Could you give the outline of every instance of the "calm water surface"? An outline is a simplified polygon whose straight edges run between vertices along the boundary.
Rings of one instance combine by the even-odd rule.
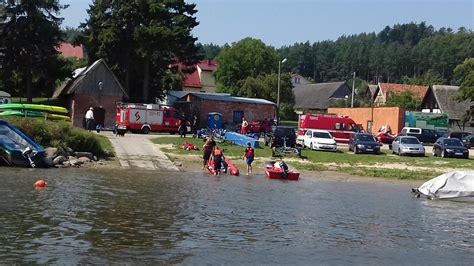
[[[412,198],[409,192],[410,185],[400,184],[335,181],[315,177],[294,182],[267,180],[264,176],[216,178],[199,173],[167,173],[127,171],[59,170],[37,170],[0,168],[0,263],[53,263],[57,264],[108,263],[249,264],[427,264],[447,265],[460,264],[471,265],[474,258],[474,203],[420,200]],[[50,183],[44,190],[37,190],[31,186],[37,178],[44,178]]]

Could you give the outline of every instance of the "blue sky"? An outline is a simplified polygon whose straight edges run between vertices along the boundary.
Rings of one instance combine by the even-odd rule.
[[[200,24],[193,32],[201,43],[212,43],[221,45],[238,41],[246,36],[260,39],[269,45],[277,47],[308,41],[312,42],[329,39],[333,40],[344,34],[348,35],[364,32],[379,32],[387,25],[393,25],[399,23],[417,22],[425,21],[436,28],[449,27],[456,29],[463,26],[469,29],[474,29],[474,0],[327,0],[188,0],[197,4],[197,18]],[[67,4],[71,6],[62,12],[65,26],[76,27],[87,18],[86,10],[93,0],[59,0],[63,4]]]

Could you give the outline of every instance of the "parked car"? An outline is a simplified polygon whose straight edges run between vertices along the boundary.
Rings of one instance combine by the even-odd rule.
[[[400,136],[395,138],[392,144],[392,153],[397,154],[401,156],[406,155],[417,155],[424,156],[425,154],[425,149],[421,142],[415,137],[407,136]]]
[[[399,136],[412,136],[417,138],[420,142],[425,143],[435,143],[438,138],[441,137],[434,129],[425,129],[410,127],[404,127],[399,134]]]
[[[467,132],[451,132],[449,133],[448,133],[447,137],[450,138],[456,138],[460,140],[461,140],[465,137],[471,135],[471,133]]]
[[[432,151],[433,156],[449,157],[457,157],[469,159],[469,151],[458,138],[447,138],[443,137],[441,138],[440,138],[434,143]]]
[[[370,134],[361,133],[357,133],[352,135],[349,141],[349,150],[354,152],[355,154],[360,153],[372,153],[376,154],[380,153],[380,145],[374,137]]]
[[[462,141],[466,148],[470,149],[470,148],[474,147],[474,134],[473,134],[462,138]]]
[[[307,147],[311,149],[318,150],[336,151],[337,150],[337,146],[336,142],[330,133],[326,130],[321,130],[309,129],[311,130],[307,130],[303,138],[304,147]]]
[[[278,147],[282,147],[285,145],[285,141],[287,147],[295,147],[296,145],[296,136],[295,129],[291,127],[283,126],[273,126],[269,132],[265,134],[264,141],[265,139],[265,144],[266,146],[270,145],[271,148]]]

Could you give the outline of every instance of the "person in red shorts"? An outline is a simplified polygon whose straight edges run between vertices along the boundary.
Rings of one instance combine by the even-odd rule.
[[[249,124],[247,120],[246,120],[244,116],[242,119],[241,133],[242,135],[246,135],[248,128]]]

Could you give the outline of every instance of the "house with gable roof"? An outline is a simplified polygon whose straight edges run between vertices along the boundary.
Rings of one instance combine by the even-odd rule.
[[[422,101],[422,112],[431,113],[440,113],[447,114],[449,121],[449,126],[451,129],[464,131],[466,126],[474,127],[474,121],[471,121],[463,125],[462,120],[463,116],[470,108],[474,109],[474,105],[468,100],[460,102],[457,101],[456,98],[459,91],[459,86],[437,85],[431,85]]]
[[[216,83],[214,73],[217,69],[217,63],[212,60],[203,60],[198,63],[192,67],[193,71],[187,74],[185,72],[183,79],[183,91],[194,92],[207,92],[214,93],[216,90]]]
[[[404,92],[411,92],[413,96],[422,101],[426,94],[428,90],[428,86],[410,85],[406,84],[384,83],[378,83],[378,85],[374,92],[373,101],[374,106],[377,107],[384,106],[390,98],[391,96],[403,93]]]
[[[331,107],[338,101],[348,101],[350,98],[352,90],[345,82],[328,82],[330,83],[303,84],[294,87],[293,90],[295,97],[295,103],[294,108],[296,112],[301,114],[306,113],[316,112],[325,113],[329,107]]]
[[[99,59],[89,66],[75,70],[72,77],[63,82],[61,86],[56,89],[52,97],[60,99],[62,105],[68,107],[73,125],[79,127],[83,126],[84,116],[89,107],[93,107],[96,120],[100,120],[105,127],[111,127],[115,125],[116,115],[116,103],[121,102],[128,97],[128,96],[118,79],[103,59]]]

